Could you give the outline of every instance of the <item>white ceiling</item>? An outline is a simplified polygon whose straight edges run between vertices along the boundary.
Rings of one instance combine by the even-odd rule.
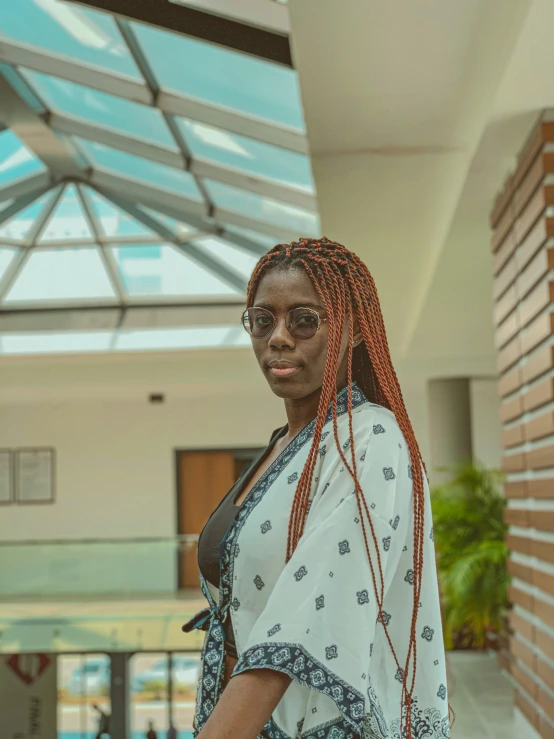
[[[554,46],[550,37],[554,22],[553,0],[402,0],[290,0],[293,51],[299,74],[324,234],[356,250],[367,262],[377,282],[394,357],[402,377],[416,371],[419,378],[450,375],[493,375],[495,366],[491,321],[491,280],[488,215],[492,200],[542,109],[554,106]],[[180,354],[179,377],[221,382],[221,374],[209,368],[225,366],[225,379],[262,389],[255,365],[243,351]],[[38,358],[14,360],[1,367],[6,388],[16,386],[24,364],[27,392],[49,364],[58,375],[67,362],[68,377],[73,360]],[[145,388],[162,367],[164,358],[134,357],[133,369],[144,363]],[[117,381],[115,367],[94,375],[103,384]],[[98,373],[103,359],[82,358]],[[131,361],[121,358],[121,369]]]
[[[324,232],[351,247],[365,259],[377,282],[393,353],[399,359],[461,356],[467,372],[467,356],[474,356],[481,372],[485,355],[492,371],[494,364],[490,318],[490,273],[487,217],[493,197],[540,107],[550,105],[554,88],[543,65],[551,71],[552,42],[545,29],[552,28],[554,5],[540,0],[420,0],[390,0],[387,4],[374,0],[290,0],[294,57],[297,61]],[[320,19],[316,40],[313,36],[313,17]]]

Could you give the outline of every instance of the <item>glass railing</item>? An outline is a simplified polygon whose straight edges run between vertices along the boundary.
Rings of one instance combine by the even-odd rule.
[[[182,633],[181,628],[184,622],[206,605],[199,589],[179,589],[179,569],[185,569],[193,579],[196,571],[196,536],[146,539],[7,543],[0,543],[0,652],[39,651],[152,651],[200,649],[205,632]]]
[[[48,597],[97,595],[124,597],[175,593],[179,588],[179,566],[194,571],[195,565],[197,536],[180,536],[182,537],[54,541],[0,542],[0,600],[38,597],[43,599]]]

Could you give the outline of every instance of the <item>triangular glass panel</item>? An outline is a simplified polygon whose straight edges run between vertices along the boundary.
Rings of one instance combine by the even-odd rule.
[[[199,265],[176,247],[159,244],[138,244],[113,247],[112,252],[118,267],[120,278],[128,295],[132,297],[148,296],[153,297],[188,296],[220,296],[240,294],[238,290],[229,285],[223,280]]]
[[[239,237],[243,237],[248,241],[252,242],[267,251],[274,247],[276,244],[280,243],[278,237],[265,234],[245,229],[242,229],[235,226],[230,226],[224,225],[224,230]]]
[[[44,165],[41,161],[18,137],[14,132],[8,129],[0,133],[0,186],[4,186],[16,180],[29,176],[45,169]]]
[[[0,224],[0,239],[8,239],[12,241],[26,242],[29,237],[37,219],[41,216],[43,209],[52,196],[52,193],[46,193],[33,202],[28,206],[4,222]]]
[[[31,253],[5,299],[5,303],[26,302],[78,301],[100,299],[112,299],[116,296],[99,251],[97,247],[36,249]]]
[[[153,218],[160,222],[172,231],[179,239],[185,239],[192,235],[197,229],[183,221],[178,220],[156,210],[143,205],[141,205],[140,209]]]
[[[230,244],[221,239],[213,237],[206,237],[193,242],[193,244],[208,255],[217,259],[224,264],[230,269],[242,275],[248,279],[255,268],[259,258],[253,255],[240,248]]]
[[[68,185],[63,192],[59,201],[43,228],[36,244],[48,244],[53,242],[64,241],[70,242],[95,239],[75,185]]]
[[[93,213],[96,218],[99,231],[102,236],[107,238],[116,240],[120,237],[137,237],[144,236],[153,239],[161,239],[159,235],[152,231],[128,213],[90,188],[85,188],[84,193],[91,205]]]

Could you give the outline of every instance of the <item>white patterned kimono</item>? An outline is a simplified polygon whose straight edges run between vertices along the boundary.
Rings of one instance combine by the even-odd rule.
[[[285,565],[288,523],[296,485],[308,456],[316,421],[305,427],[254,485],[221,544],[219,592],[201,578],[209,607],[189,622],[189,628],[208,629],[202,653],[202,675],[198,687],[194,735],[204,726],[221,693],[224,659],[223,624],[230,608],[239,659],[233,675],[263,667],[286,673],[293,680],[263,730],[269,739],[400,739],[402,678],[379,619],[371,572],[364,543],[354,484],[336,449],[330,412],[323,430],[304,533],[290,561]],[[401,666],[405,666],[413,607],[413,525],[412,474],[408,449],[392,411],[368,402],[355,384],[353,391],[354,447],[358,465],[358,474],[379,544],[384,583],[383,616]],[[417,669],[412,711],[413,739],[446,739],[450,736],[444,652],[429,497],[426,478],[424,570],[417,626]],[[350,457],[346,387],[338,395],[338,433],[347,461]],[[375,545],[367,522],[368,543],[378,573]]]

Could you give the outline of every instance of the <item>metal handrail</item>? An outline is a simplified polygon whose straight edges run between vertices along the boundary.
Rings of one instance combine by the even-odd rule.
[[[141,537],[119,538],[97,538],[77,539],[19,540],[0,540],[0,548],[18,546],[62,546],[81,545],[112,544],[157,543],[171,542],[188,544],[198,542],[199,534],[187,534],[168,537]]]

